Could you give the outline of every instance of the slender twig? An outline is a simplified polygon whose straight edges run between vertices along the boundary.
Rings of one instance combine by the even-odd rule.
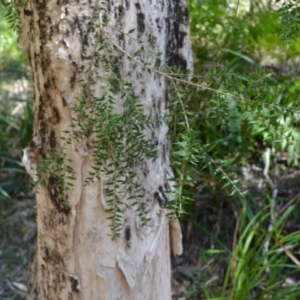
[[[104,33],[109,41],[124,54],[131,60],[135,61],[137,63],[148,70],[160,75],[171,80],[172,80],[188,85],[200,88],[204,90],[210,91],[220,95],[232,97],[233,98],[240,101],[240,102],[244,103],[248,102],[257,104],[258,103],[254,100],[248,99],[244,99],[238,96],[228,92],[224,92],[210,87],[208,87],[206,83],[202,84],[194,83],[194,82],[178,78],[177,78],[171,75],[174,73],[168,73],[160,71],[144,63],[137,59],[133,56],[128,53],[108,37],[107,33],[104,30]],[[272,103],[261,103],[261,105],[264,105],[280,109],[281,110],[283,109],[288,112],[299,113],[300,113],[300,110],[296,110],[286,107],[282,107],[276,104]]]
[[[277,245],[279,245],[279,246],[293,262],[299,267],[300,267],[300,263],[298,259],[287,249],[288,248],[284,246],[275,236],[271,234],[272,239],[274,240]]]

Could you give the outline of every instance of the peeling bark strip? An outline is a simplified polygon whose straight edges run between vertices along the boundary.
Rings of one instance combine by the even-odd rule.
[[[167,192],[170,188],[165,174],[172,174],[170,169],[168,129],[165,123],[152,130],[146,129],[144,133],[157,149],[158,157],[155,161],[147,160],[135,169],[138,183],[142,188],[143,194],[138,201],[149,212],[147,216],[150,220],[145,226],[141,225],[140,219],[134,208],[123,199],[122,218],[123,229],[120,238],[114,243],[110,238],[110,215],[106,210],[108,204],[105,192],[106,177],[100,173],[101,180],[86,186],[84,184],[93,164],[92,150],[93,142],[88,136],[80,141],[73,140],[64,149],[67,158],[71,160],[75,178],[68,194],[68,213],[59,201],[60,188],[55,184],[60,177],[49,177],[47,188],[41,188],[36,196],[38,216],[38,238],[34,261],[29,272],[28,285],[28,299],[70,300],[75,299],[91,300],[95,299],[154,300],[171,299],[170,284],[170,258],[169,229],[165,209],[168,199]],[[168,65],[187,69],[191,68],[191,55],[188,37],[188,15],[185,0],[129,1],[107,0],[107,9],[99,11],[99,1],[37,0],[30,0],[23,11],[20,41],[31,65],[34,83],[34,136],[31,143],[24,151],[24,164],[29,174],[36,180],[39,163],[48,158],[48,149],[63,149],[61,137],[65,137],[74,121],[71,108],[76,98],[82,95],[87,88],[88,74],[94,82],[89,91],[95,97],[101,97],[103,91],[100,87],[108,72],[102,67],[101,60],[93,62],[99,66],[89,65],[96,48],[101,26],[112,42],[132,56],[142,45],[121,36],[121,31],[127,33],[134,27],[133,38],[142,40],[145,48],[151,43],[152,51],[162,53],[160,61],[168,61]],[[134,70],[132,62],[116,51],[112,72],[125,81],[132,83],[146,114],[164,115],[167,99],[166,80],[162,77],[156,79],[139,65]],[[172,241],[176,254],[181,252],[180,229],[176,223],[170,228],[175,237]],[[137,58],[154,66],[155,60],[148,62],[147,53],[140,52]],[[122,100],[116,102],[116,111],[124,110]],[[100,21],[109,23],[105,27]]]

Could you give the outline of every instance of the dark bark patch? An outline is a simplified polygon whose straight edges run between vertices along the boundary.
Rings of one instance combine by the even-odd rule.
[[[77,279],[72,276],[70,276],[71,287],[73,292],[78,292],[79,290],[78,288],[79,284],[78,279]]]
[[[38,127],[38,134],[41,138],[43,145],[48,139],[48,134],[50,133],[50,129],[51,125],[55,125],[59,123],[60,121],[60,117],[59,112],[57,108],[53,106],[53,100],[52,100],[50,95],[46,92],[42,93],[40,97],[39,102],[37,117]],[[47,80],[44,85],[44,88],[47,90],[52,84],[51,80]]]
[[[69,26],[70,26],[72,34],[74,35],[77,28],[80,28],[80,23],[79,19],[77,15],[76,14],[71,22],[69,22]]]
[[[44,89],[46,90],[52,87],[51,86],[51,85],[49,81],[46,81],[44,84]]]
[[[41,146],[38,150],[38,152],[39,154],[42,159],[46,159],[46,155],[44,150]]]
[[[55,3],[58,5],[64,5],[69,3],[69,0],[59,0]]]
[[[160,207],[165,208],[168,202],[168,199],[165,194],[163,190],[163,187],[161,186],[159,186],[158,191],[154,193],[154,199],[159,203]]]
[[[94,26],[89,26],[88,29],[89,34],[90,33],[94,33],[96,30]]]
[[[148,175],[150,171],[148,166],[147,163],[144,163],[144,164],[141,170],[142,170],[144,177],[148,177],[146,176]]]
[[[155,20],[157,25],[158,31],[160,33],[161,33],[162,25],[160,23],[160,19],[158,18]]]
[[[36,299],[40,298],[40,294],[38,289],[36,286],[34,290],[35,298]]]
[[[62,96],[62,103],[64,107],[67,107],[68,106],[67,103],[66,99]]]
[[[162,160],[164,164],[166,161],[166,145],[163,145],[162,150],[163,154],[162,152]]]
[[[41,247],[42,253],[42,257],[44,261],[48,264],[54,265],[58,267],[63,268],[64,264],[63,258],[62,257],[58,251],[54,249],[51,251],[47,246],[43,246]],[[66,278],[65,277],[59,276],[60,281],[61,281]]]
[[[126,243],[127,248],[130,248],[131,230],[129,226],[126,226],[125,230],[124,231],[124,236]]]
[[[120,4],[118,10],[119,8],[119,14],[121,17],[124,13],[124,7],[121,5]]]
[[[46,121],[42,118],[40,118],[40,112],[39,110],[38,117],[39,121],[38,122],[39,135],[41,138],[43,145],[46,141],[46,135],[48,131],[48,127]]]
[[[157,102],[157,106],[159,114],[161,115],[161,110],[162,100],[160,97]]]
[[[181,55],[177,53],[173,52],[171,52],[167,51],[167,56],[168,60],[167,62],[169,66],[177,67],[183,70],[186,70],[187,68],[187,62],[185,58]]]
[[[158,192],[155,192],[154,195],[153,194],[155,200],[158,201],[159,204],[162,208],[163,201],[162,201]]]
[[[54,265],[58,265],[63,266],[64,264],[63,259],[57,250],[54,249],[51,254],[51,261]]]
[[[78,69],[77,65],[75,61],[73,61],[72,64],[74,70],[73,74],[70,79],[69,81],[71,89],[73,89],[75,85],[76,81],[77,73],[78,73]],[[69,55],[69,58],[72,62],[72,58],[71,55]]]
[[[31,140],[28,145],[28,147],[30,147],[34,152],[34,150],[36,147],[36,145],[34,141],[32,140]]]
[[[156,146],[158,146],[159,142],[157,136],[156,138],[155,133],[153,130],[151,140],[153,145]]]
[[[139,79],[143,79],[143,74],[142,72],[138,72],[137,70],[136,74],[136,78]],[[144,68],[142,70],[143,72],[147,69]]]
[[[53,175],[49,177],[48,181],[48,185],[47,187],[50,198],[57,211],[66,215],[70,214],[70,207],[69,202],[65,199],[63,199],[63,194],[60,177]]]
[[[187,70],[187,62],[185,58],[181,54],[179,51],[183,46],[184,48],[184,43],[187,38],[187,32],[182,29],[188,25],[189,21],[189,17],[188,10],[185,4],[184,4],[179,0],[169,1],[169,6],[171,6],[168,16],[165,20],[166,28],[166,34],[168,38],[166,49],[166,54],[168,61],[168,65],[172,67],[179,68],[183,70]]]
[[[174,8],[174,12],[176,16],[176,18],[175,22],[181,23],[185,25],[188,25],[189,23],[189,12],[187,7],[182,5],[180,0],[176,0],[174,1],[175,5]]]
[[[32,16],[32,11],[30,10],[24,9],[23,11],[25,16]]]
[[[55,125],[59,123],[61,118],[60,119],[60,115],[59,112],[57,108],[53,106],[52,109],[52,124]]]
[[[155,44],[157,39],[156,37],[150,34],[149,33],[148,40],[149,44]]]
[[[64,39],[60,39],[62,40],[60,41],[63,46],[67,47],[67,45]]]
[[[137,12],[137,28],[138,36],[140,37],[145,31],[145,17],[144,13],[141,12],[141,7],[139,3],[135,3],[136,8]]]
[[[118,57],[115,57],[112,62],[112,67],[114,74],[119,75],[120,75],[120,72],[121,62]]]
[[[168,90],[166,90],[165,93],[165,105],[167,106],[169,102],[169,97]]]
[[[145,17],[143,13],[141,12],[139,13],[137,13],[137,27],[138,35],[141,36],[145,31]]]
[[[108,21],[108,17],[106,13],[103,13],[103,22]],[[109,3],[109,2],[108,1],[108,3]]]
[[[164,187],[165,185],[165,189],[168,193],[169,192],[171,191],[170,184],[168,182],[165,182]]]
[[[45,55],[41,55],[41,60],[40,58],[41,66],[42,70],[44,75],[48,73],[49,69],[49,67],[51,64],[51,63],[50,59],[46,56]]]
[[[52,149],[56,148],[56,138],[54,130],[51,130],[50,134],[49,139],[50,148]]]
[[[43,260],[44,258],[45,262],[48,262],[50,255],[48,247],[45,246],[44,249],[44,255]]]
[[[76,79],[77,70],[76,70],[71,77],[69,82],[70,84],[71,89],[73,89],[75,85]]]
[[[88,37],[88,35],[87,34],[83,34],[81,37],[81,39],[83,46],[89,46]]]

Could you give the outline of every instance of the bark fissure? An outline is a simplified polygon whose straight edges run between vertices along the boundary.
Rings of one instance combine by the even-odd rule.
[[[80,244],[80,237],[81,217],[81,213],[83,209],[82,201],[83,197],[83,192],[84,188],[83,185],[84,179],[83,181],[84,171],[85,159],[84,159],[81,164],[80,173],[81,191],[81,193],[79,197],[79,200],[76,206],[74,211],[75,213],[75,222],[73,232],[72,246],[72,250],[74,262],[74,271],[75,271],[74,275],[75,276],[69,277],[73,279],[72,283],[75,284],[74,280],[75,278],[77,282],[76,285],[76,292],[80,292],[81,288],[80,281],[80,273],[81,275],[80,268],[80,253],[78,253],[78,249],[77,245]]]

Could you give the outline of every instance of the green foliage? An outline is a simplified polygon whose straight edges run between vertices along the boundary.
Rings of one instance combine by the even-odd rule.
[[[253,189],[245,193],[239,172],[246,166],[253,165],[262,170],[265,166],[264,153],[270,149],[275,154],[270,166],[272,174],[286,168],[299,166],[299,77],[296,69],[299,50],[299,41],[297,37],[296,10],[291,6],[282,9],[278,12],[265,7],[258,1],[250,1],[254,4],[249,10],[242,8],[243,1],[204,1],[190,1],[193,48],[195,55],[195,74],[200,77],[192,80],[193,84],[198,81],[198,89],[187,88],[188,92],[182,97],[185,101],[185,109],[188,113],[190,126],[194,134],[194,140],[191,144],[196,145],[202,156],[207,152],[206,159],[198,154],[196,163],[187,166],[188,171],[193,173],[189,181],[184,185],[183,194],[199,200],[183,207],[192,214],[199,206],[203,209],[197,212],[194,227],[198,227],[201,243],[211,239],[210,245],[200,245],[199,255],[203,262],[189,280],[187,299],[299,299],[299,289],[296,282],[288,283],[297,277],[298,262],[291,260],[297,252],[298,231],[290,233],[287,229],[289,222],[300,223],[295,216],[298,212],[297,206],[291,206],[284,214],[277,212],[279,203],[284,199],[276,198],[276,206],[268,201],[269,195],[268,190],[258,200]],[[295,22],[290,31],[284,36],[287,24],[283,24],[284,13],[293,14]],[[209,203],[200,199],[208,192],[214,195]],[[276,157],[286,157],[285,164],[279,164]],[[184,137],[187,131],[184,127],[178,130]],[[289,40],[289,44],[282,43],[282,36]],[[191,223],[191,215],[185,222]],[[224,174],[231,174],[228,179]],[[240,9],[235,8],[240,3]],[[262,172],[257,177],[262,178]]]
[[[300,37],[300,13],[299,0],[288,0],[283,2],[282,6],[279,11],[280,20],[282,27],[280,32],[282,36],[284,41],[289,42],[296,39]],[[275,1],[279,3],[279,0]]]
[[[1,4],[5,7],[6,11],[7,11],[5,17],[7,21],[10,26],[14,31],[18,31],[20,27],[20,14],[21,10],[27,2],[29,0],[0,0]]]
[[[286,234],[284,231],[285,226],[291,216],[294,206],[292,206],[281,215],[271,217],[271,206],[266,206],[250,219],[246,217],[246,208],[242,209],[241,213],[241,220],[238,229],[238,241],[233,245],[233,249],[219,245],[214,249],[202,250],[201,255],[203,258],[203,269],[196,272],[192,275],[193,279],[187,288],[187,295],[188,299],[204,299],[209,300],[218,299],[222,300],[243,299],[275,299],[297,299],[300,295],[300,291],[296,283],[292,283],[295,275],[297,274],[299,266],[294,265],[291,260],[297,258],[290,252],[298,247],[299,236],[299,232]],[[221,277],[222,272],[220,269],[217,277],[212,269],[211,262],[219,261],[221,258],[226,261],[228,265],[225,269],[224,278]],[[266,227],[272,217],[273,225],[271,230]],[[199,227],[201,231],[205,229]]]
[[[28,180],[26,173],[21,162],[22,150],[28,143],[32,135],[33,121],[33,114],[30,103],[27,103],[24,110],[24,114],[20,117],[12,116],[11,113],[12,105],[0,102],[0,177],[0,200],[6,200],[3,204],[9,200],[10,201],[20,193],[20,191],[25,191],[24,186],[27,186]],[[4,209],[1,204],[0,208]]]
[[[193,131],[195,139],[191,144],[197,143],[207,150],[208,155],[221,166],[226,166],[226,172],[233,173],[242,165],[254,160],[258,165],[262,163],[262,155],[266,148],[273,148],[279,152],[286,151],[288,155],[288,162],[294,165],[298,165],[299,129],[293,124],[298,124],[299,106],[298,86],[298,80],[294,78],[294,74],[288,74],[284,71],[275,73],[273,69],[281,68],[281,58],[284,62],[284,54],[288,53],[291,63],[297,59],[299,47],[296,42],[287,45],[281,42],[279,34],[280,25],[276,12],[251,2],[251,7],[247,9],[243,1],[237,3],[220,0],[199,2],[195,0],[190,3],[192,38],[195,57],[195,73],[198,77],[185,87],[186,91],[181,97],[185,102],[185,109],[189,118],[190,128],[177,130],[183,137],[188,132]],[[211,168],[199,159],[196,169],[209,173],[215,179],[217,166]],[[266,69],[261,65],[271,65]],[[198,145],[198,150],[203,153],[202,149]],[[174,140],[181,136],[177,135]]]
[[[111,213],[112,225],[112,238],[114,239],[119,236],[122,224],[122,207],[124,203],[123,199],[128,199],[130,204],[136,208],[144,226],[147,222],[147,212],[140,200],[143,196],[142,192],[142,188],[136,180],[136,168],[143,165],[146,159],[156,159],[157,154],[152,144],[145,137],[143,132],[147,128],[152,128],[158,125],[156,120],[151,115],[146,116],[143,111],[143,106],[138,102],[138,98],[135,94],[132,84],[124,81],[116,76],[113,75],[108,78],[103,80],[101,97],[88,96],[86,93],[77,99],[72,108],[74,115],[72,136],[77,141],[82,141],[87,138],[92,137],[92,145],[91,145],[93,161],[92,170],[85,180],[85,184],[91,184],[95,179],[102,180],[100,173],[104,175],[107,179],[105,183],[105,196],[108,207],[107,211]],[[117,100],[123,102],[124,109],[122,113],[116,113],[115,104]],[[110,67],[110,61],[104,57],[99,55],[98,57],[106,67]]]
[[[4,7],[0,2],[0,88],[3,83],[7,83],[20,78],[24,77],[28,78],[27,71],[27,62],[25,56],[22,52],[21,47],[17,43],[17,35],[10,26],[6,19],[5,14],[7,7]]]
[[[273,230],[267,230],[265,225],[268,221],[270,216],[269,209],[271,208],[266,206],[263,210],[257,213],[253,218],[249,219],[246,217],[245,210],[241,211],[242,219],[238,231],[239,236],[237,242],[232,250],[228,248],[219,248],[208,250],[204,250],[201,254],[203,258],[203,271],[195,272],[192,276],[193,280],[189,285],[187,290],[188,294],[188,299],[204,299],[202,296],[205,295],[205,299],[244,299],[296,299],[300,294],[299,288],[295,285],[288,282],[298,273],[297,266],[291,264],[290,260],[293,256],[290,251],[298,246],[299,232],[284,234],[283,231],[285,225],[292,212],[294,207],[290,207],[282,216],[278,216],[274,223]],[[220,289],[220,276],[213,278],[214,274],[209,267],[209,261],[222,259],[228,266],[225,272],[223,282]]]
[[[7,22],[4,17],[6,8],[0,3],[0,90],[0,181],[0,211],[5,210],[20,193],[27,191],[28,182],[28,178],[21,162],[22,153],[22,149],[26,147],[32,136],[33,120],[33,113],[31,103],[24,103],[24,113],[20,116],[13,116],[11,113],[19,101],[17,94],[13,94],[4,89],[5,86],[12,88],[16,79],[27,77],[27,66],[25,58],[20,48],[16,43],[17,37]]]

